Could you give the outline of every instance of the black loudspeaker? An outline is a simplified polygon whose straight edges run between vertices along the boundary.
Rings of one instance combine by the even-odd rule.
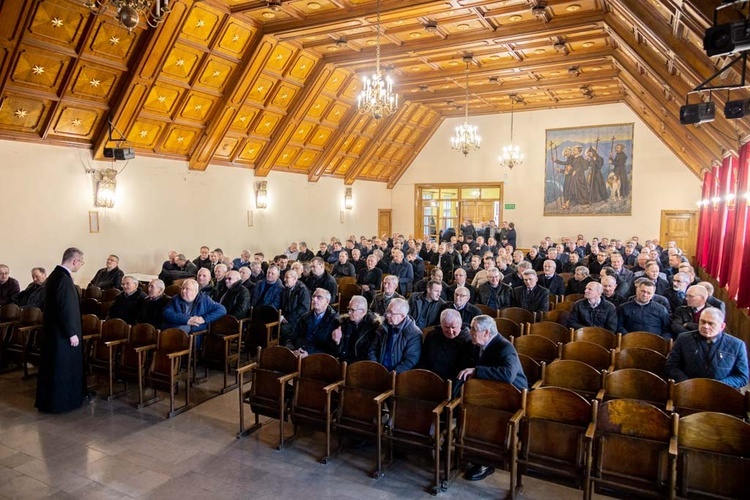
[[[703,47],[709,57],[723,56],[732,54],[750,49],[750,21],[744,20],[714,26],[706,30],[703,41]]]
[[[735,119],[742,118],[750,114],[750,99],[728,101],[725,105],[724,109],[725,119]]]
[[[714,120],[715,116],[715,103],[711,102],[701,103],[682,106],[680,109],[680,123],[684,125],[691,124],[706,123]]]

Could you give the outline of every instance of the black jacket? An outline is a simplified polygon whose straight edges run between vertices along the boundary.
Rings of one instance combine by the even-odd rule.
[[[227,314],[232,316],[239,320],[247,317],[251,297],[249,291],[239,283],[235,283],[232,287],[227,290],[220,298],[219,302],[226,308]]]
[[[370,310],[373,312],[382,316],[384,315],[387,307],[391,300],[395,298],[404,298],[402,295],[395,291],[392,297],[386,297],[384,293],[377,293],[370,305]]]
[[[292,337],[286,345],[289,349],[296,349],[300,348],[304,350],[309,354],[318,353],[325,353],[337,356],[337,348],[332,340],[331,332],[339,326],[339,318],[337,313],[329,306],[323,314],[323,316],[317,325],[314,322],[315,316],[312,310],[303,315],[298,321],[293,333]]]
[[[477,303],[500,309],[512,306],[511,305],[513,291],[510,286],[504,283],[500,283],[496,289],[492,288],[489,282],[486,282],[479,286],[477,290]],[[495,298],[494,303],[492,299],[493,294]]]
[[[26,289],[17,294],[13,298],[13,303],[17,304],[20,308],[33,307],[37,307],[43,311],[44,309],[45,287],[44,283],[40,285],[32,282],[28,285]]]
[[[470,325],[473,318],[477,316],[482,314],[481,310],[476,306],[468,302],[461,310],[456,309],[461,314],[462,324],[468,328]],[[448,302],[443,305],[442,310],[449,309],[455,309],[455,302]]]
[[[428,331],[423,343],[419,367],[434,372],[445,380],[455,380],[459,372],[468,367],[472,366],[472,360],[473,346],[468,326],[464,325],[456,338],[449,339],[443,334],[440,326],[436,326]]]
[[[510,304],[514,307],[519,307],[534,313],[539,312],[549,312],[549,290],[541,286],[537,285],[530,291],[524,286],[515,288],[513,292],[513,298]]]
[[[583,294],[588,283],[595,281],[590,277],[592,276],[588,276],[581,281],[577,281],[575,278],[571,278],[568,282],[566,286],[565,295],[576,294]]]
[[[307,277],[307,279],[303,281],[312,294],[318,288],[326,289],[331,295],[331,303],[335,303],[337,300],[337,296],[338,286],[336,281],[328,272],[324,271],[322,275],[316,276],[311,272]]]
[[[676,308],[672,313],[670,319],[670,328],[673,338],[675,338],[681,333],[697,330],[698,328],[698,323],[695,319],[692,307],[686,305]]]
[[[118,267],[116,267],[109,271],[105,268],[99,269],[89,285],[96,286],[103,290],[112,288],[121,289],[121,283],[125,273]]]
[[[368,355],[369,360],[384,364],[387,346],[392,335],[394,338],[390,354],[391,358],[391,366],[386,366],[387,369],[401,373],[416,367],[420,359],[422,343],[422,332],[408,315],[398,326],[392,327],[387,324],[383,324],[376,334],[374,342],[372,342]]]
[[[500,335],[496,335],[487,345],[481,355],[479,346],[474,346],[473,357],[473,364],[476,368],[474,375],[477,379],[495,380],[512,384],[519,389],[523,389],[528,388],[528,382],[521,365],[517,352],[511,343]]]
[[[357,285],[369,285],[371,292],[376,292],[380,290],[382,283],[383,272],[379,268],[375,267],[371,270],[363,269],[358,273],[357,280]]]
[[[137,290],[129,296],[124,293],[121,293],[116,296],[109,310],[107,318],[110,319],[117,318],[121,319],[131,326],[136,323],[142,300],[146,297],[146,294],[139,290]]]
[[[172,284],[176,279],[195,278],[199,269],[197,267],[193,262],[187,261],[185,266],[180,269],[176,264],[174,268],[167,269],[163,268],[158,277],[164,282],[166,287]]]
[[[615,332],[617,328],[617,317],[616,306],[602,297],[600,304],[596,308],[592,308],[588,300],[584,298],[577,301],[574,305],[568,318],[567,327],[576,329],[589,326],[601,327],[609,330]]]
[[[427,301],[424,291],[419,293],[413,293],[409,298],[410,309],[409,314],[414,320],[416,324],[419,328],[435,325],[439,323],[439,316],[445,302],[442,298],[435,301]]]
[[[539,276],[539,285],[543,286],[543,287],[548,289],[551,295],[565,295],[565,284],[563,278],[558,274],[556,273],[550,278],[543,274]]]
[[[335,263],[332,268],[331,274],[334,278],[347,277],[356,277],[356,270],[353,264],[349,261],[343,264],[339,262]]]
[[[152,325],[158,329],[162,329],[163,319],[163,313],[164,309],[171,299],[167,296],[163,294],[158,298],[153,300],[146,296],[141,302],[137,318],[137,323],[147,323]]]
[[[281,305],[282,313],[289,326],[290,331],[294,331],[296,325],[300,318],[310,310],[311,298],[311,292],[299,281],[291,288],[285,287],[281,296]]]
[[[312,260],[315,256],[312,251],[308,248],[304,252],[300,251],[297,257],[297,261],[302,262],[307,262]]]
[[[339,344],[334,347],[340,361],[350,363],[363,360],[367,360],[371,343],[373,342],[377,331],[380,327],[382,322],[379,316],[369,311],[360,322],[356,325],[347,314],[340,316],[340,325],[342,333],[342,338]]]

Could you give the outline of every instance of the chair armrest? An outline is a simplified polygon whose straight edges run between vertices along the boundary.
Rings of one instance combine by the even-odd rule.
[[[240,338],[240,334],[238,333],[236,334],[232,334],[223,336],[222,338],[223,338],[225,343],[235,340],[239,339]]]
[[[245,365],[237,369],[237,373],[240,374],[253,370],[258,366],[258,362],[254,362],[247,365]]]
[[[461,403],[461,399],[462,398],[458,397],[447,403],[446,408],[452,411]]]
[[[95,334],[84,335],[82,338],[83,341],[88,341],[97,338],[101,338],[101,334],[99,333]]]
[[[119,345],[123,344],[127,342],[127,339],[120,339],[116,340],[108,341],[104,342],[104,345],[110,347]]]
[[[323,392],[329,393],[337,389],[342,386],[343,386],[344,380],[341,380],[328,385],[323,388]]]
[[[589,440],[593,440],[595,436],[595,432],[596,428],[595,423],[591,422],[588,426],[585,434],[584,439]]]
[[[156,344],[151,344],[142,346],[138,347],[135,347],[134,350],[136,353],[149,351],[152,350],[156,349]]]
[[[186,355],[190,353],[190,349],[186,349],[184,350],[168,353],[167,354],[167,358],[171,360],[172,359]]]
[[[678,453],[678,449],[677,436],[672,436],[670,439],[668,452],[670,456],[675,457],[676,457]]]
[[[299,372],[297,371],[282,376],[278,378],[279,383],[283,385],[284,384],[293,379],[299,376]]]
[[[542,387],[543,380],[541,379],[540,379],[532,385],[531,390],[533,390],[538,389]]]
[[[450,400],[445,400],[439,404],[431,411],[435,414],[442,414],[446,407],[450,402]]]
[[[522,409],[518,409],[513,416],[509,419],[509,423],[511,423],[515,425],[519,425],[524,415],[524,410]]]
[[[25,332],[30,332],[36,330],[41,329],[43,325],[39,324],[37,325],[29,325],[17,328],[17,331],[22,333]]]
[[[604,389],[600,389],[597,393],[594,399],[596,399],[601,402],[603,399],[605,395],[605,391]]]
[[[197,337],[208,333],[208,330],[206,329],[202,330],[199,330],[194,332],[190,332],[189,336],[190,335],[194,337]]]
[[[665,410],[670,413],[675,411],[674,403],[672,399],[668,399],[666,403],[665,404]]]
[[[374,398],[372,399],[379,405],[380,405],[387,399],[393,396],[394,394],[394,390],[392,389],[382,393]]]
[[[267,331],[269,331],[273,328],[280,326],[281,322],[277,320],[277,321],[270,322],[266,323],[265,324]]]

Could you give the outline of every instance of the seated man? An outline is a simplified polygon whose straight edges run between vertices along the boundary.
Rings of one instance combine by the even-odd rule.
[[[256,284],[251,300],[251,307],[257,307],[263,305],[274,307],[276,309],[280,309],[281,305],[281,295],[283,291],[283,286],[279,279],[279,269],[274,264],[268,268],[265,280]]]
[[[440,281],[430,281],[425,292],[413,292],[409,298],[410,309],[409,313],[419,328],[436,325],[439,320],[439,315],[445,303],[441,298],[442,285]]]
[[[660,276],[660,274],[658,263],[654,261],[649,261],[646,265],[645,269],[642,275],[635,274],[633,283],[630,290],[630,295],[634,295],[636,292],[635,287],[635,283],[640,277],[647,278],[653,282],[655,286],[655,294],[664,295],[666,291],[670,286],[666,280]]]
[[[482,304],[497,310],[511,306],[513,292],[510,286],[501,281],[501,272],[495,266],[487,271],[487,277],[488,281],[479,286],[477,290],[477,303]]]
[[[227,287],[226,286],[225,280],[228,269],[226,265],[222,263],[214,265],[213,272],[214,280],[214,284],[218,292],[219,296],[223,295],[226,291]]]
[[[198,270],[196,279],[200,287],[199,292],[207,295],[213,300],[218,300],[218,290],[213,284],[211,276],[211,272],[206,268],[202,268]]]
[[[297,261],[302,262],[308,262],[312,260],[315,256],[304,241],[299,242],[299,252],[297,257]]]
[[[523,272],[524,286],[514,288],[511,303],[512,307],[519,307],[527,310],[533,313],[543,313],[549,311],[549,291],[545,288],[538,285],[538,276],[536,271],[530,269]]]
[[[574,251],[574,252],[569,253],[568,261],[563,264],[562,272],[567,273],[574,273],[576,268],[580,265],[580,257],[578,253]]]
[[[516,266],[516,272],[506,275],[502,277],[504,283],[508,284],[512,290],[519,286],[524,286],[523,276],[523,272],[527,270],[533,269],[532,264],[525,259]]]
[[[285,275],[284,280],[285,287],[281,296],[281,308],[282,312],[281,321],[279,345],[285,345],[292,337],[293,333],[300,318],[310,310],[311,300],[311,296],[310,292],[307,288],[298,278],[298,272],[294,269],[289,269]]]
[[[366,299],[362,296],[353,296],[350,301],[348,307],[348,314],[340,315],[340,325],[332,333],[332,339],[336,347],[333,349],[338,352],[337,356],[340,361],[350,363],[368,359],[370,345],[374,340],[378,330],[382,324],[381,318],[368,310]]]
[[[234,259],[232,263],[235,270],[238,270],[243,267],[249,267],[252,262],[252,256],[248,249],[241,252],[241,256]]]
[[[676,383],[693,378],[712,378],[739,390],[748,384],[748,360],[746,346],[743,341],[730,335],[725,332],[724,314],[718,309],[710,307],[704,309],[700,314],[698,330],[680,334],[668,356],[665,371],[668,377],[674,379]]]
[[[419,367],[434,372],[445,380],[451,380],[455,383],[459,373],[471,365],[473,346],[468,326],[462,322],[461,315],[454,309],[444,309],[440,316],[440,324],[430,329],[424,339]]]
[[[372,302],[376,294],[380,289],[382,285],[383,271],[376,267],[377,261],[377,257],[374,255],[368,255],[366,262],[366,267],[361,270],[357,276],[357,284],[362,288],[362,294],[368,302]]]
[[[482,264],[482,260],[480,256],[471,254],[468,262],[465,262],[463,267],[466,272],[467,276],[466,278],[468,282],[472,283],[475,277],[480,271],[480,265]]]
[[[475,288],[467,282],[468,278],[466,270],[463,268],[457,268],[454,272],[454,280],[452,285],[448,288],[446,300],[453,301],[455,292],[458,287],[464,287],[469,291],[470,295],[469,302],[474,303],[476,299],[476,288]]]
[[[164,328],[178,328],[190,334],[200,331],[207,330],[210,324],[226,314],[226,309],[220,304],[214,301],[207,295],[199,293],[199,286],[196,280],[188,279],[181,286],[180,294],[173,297],[164,310]]]
[[[451,309],[456,311],[460,314],[463,324],[468,328],[473,318],[481,314],[481,310],[470,302],[470,292],[468,288],[460,286],[454,290],[453,301],[447,303],[443,306],[443,310]]]
[[[137,323],[147,323],[152,325],[158,329],[162,329],[163,319],[163,313],[164,309],[171,299],[164,294],[165,286],[164,282],[159,279],[151,281],[148,286],[148,294],[141,302],[137,318]]]
[[[579,265],[575,270],[573,278],[569,280],[566,286],[565,295],[578,294],[583,294],[587,284],[594,280],[590,276],[590,272],[587,267]]]
[[[669,332],[669,313],[665,307],[655,302],[653,298],[656,287],[653,281],[646,278],[639,278],[635,280],[636,292],[635,298],[624,303],[617,309],[618,321],[617,332],[624,334],[633,331],[646,331],[671,339]]]
[[[371,344],[368,356],[369,360],[378,362],[389,371],[394,370],[399,374],[416,367],[421,355],[422,339],[422,333],[408,314],[409,310],[408,302],[402,298],[394,298],[389,302],[385,315],[386,323],[382,325]]]
[[[355,247],[351,250],[350,255],[350,263],[354,266],[355,270],[355,276],[358,276],[359,272],[366,268],[366,262],[361,253],[360,249]]]
[[[670,312],[674,312],[680,307],[686,305],[686,292],[691,281],[689,277],[686,273],[678,272],[672,278],[671,283],[671,287],[664,292],[664,296],[669,301],[670,307]]]
[[[706,289],[708,293],[708,297],[706,302],[709,307],[715,307],[719,309],[726,314],[726,306],[724,302],[718,299],[714,295],[714,289],[713,285],[709,282],[705,281],[697,282],[698,285],[702,286]]]
[[[252,293],[255,285],[250,278],[251,271],[249,267],[243,266],[238,269],[240,276],[240,284],[247,289],[252,298]]]
[[[694,285],[687,289],[686,296],[686,304],[675,309],[671,315],[670,328],[674,339],[681,333],[698,330],[700,316],[702,312],[707,306],[708,293],[705,288],[699,285]]]
[[[210,271],[211,269],[210,248],[207,246],[201,246],[199,252],[199,256],[195,258],[192,262],[196,267],[196,271],[202,268],[209,268]]]
[[[528,388],[528,383],[516,351],[512,344],[499,334],[494,319],[486,315],[480,315],[473,319],[471,326],[470,333],[474,346],[470,368],[466,368],[459,373],[457,378],[460,384],[471,377],[488,380],[494,380],[511,384],[521,390]],[[476,464],[465,471],[464,478],[471,481],[481,480],[494,472],[494,467]]]
[[[163,281],[166,286],[173,284],[174,280],[190,278],[195,278],[197,274],[198,270],[197,266],[192,262],[188,260],[184,254],[177,254],[174,263],[169,269],[163,268],[159,275],[159,279]]]
[[[316,257],[311,261],[311,271],[306,281],[303,281],[312,294],[316,288],[324,288],[329,292],[334,302],[336,301],[338,292],[338,286],[335,278],[328,273],[325,268],[325,263],[322,258]]]
[[[332,332],[339,327],[339,320],[338,315],[330,306],[331,295],[326,289],[318,288],[313,292],[311,300],[311,309],[300,318],[293,332],[290,340],[286,342],[286,347],[294,351],[295,355],[302,357],[316,353],[325,353],[336,356],[338,350],[332,337]]]
[[[442,284],[441,297],[445,302],[447,299],[447,291],[449,287],[443,279],[443,273],[442,268],[436,267],[430,270],[429,276],[419,281],[414,283],[412,293],[421,292],[425,292],[429,283],[432,281],[437,281]]]
[[[585,298],[576,301],[567,320],[567,327],[576,329],[588,326],[592,326],[604,328],[614,332],[617,327],[617,310],[616,306],[602,297],[603,289],[603,285],[596,282],[591,282],[586,287],[584,294]],[[614,277],[608,277],[614,280]]]
[[[383,280],[383,292],[377,293],[371,304],[370,309],[375,313],[384,316],[388,305],[393,299],[398,298],[403,299],[403,296],[396,292],[398,285],[398,278],[392,275],[388,275]]]
[[[408,262],[412,265],[413,274],[413,278],[414,282],[419,282],[425,278],[425,262],[418,254],[416,248],[409,248],[406,253],[405,257]]]
[[[9,276],[9,266],[0,263],[0,306],[8,304],[12,302],[12,297],[19,293],[20,293],[20,285],[17,280]]]
[[[121,289],[121,283],[125,273],[118,267],[119,261],[119,257],[115,255],[109,255],[106,261],[106,266],[98,270],[94,277],[89,284],[89,286],[96,286],[103,290],[112,288]]]
[[[565,284],[563,279],[556,271],[556,266],[555,261],[548,259],[543,264],[543,273],[540,277],[540,285],[549,290],[550,295],[556,296],[565,294]]]
[[[618,280],[622,280],[622,281],[627,283],[631,282],[634,278],[632,271],[624,267],[624,259],[621,253],[613,253],[610,258],[610,262],[611,266],[614,270],[617,275]]]
[[[388,274],[397,276],[399,284],[399,292],[403,295],[407,295],[412,291],[413,281],[413,269],[411,263],[405,260],[403,252],[395,248],[391,253],[392,259],[388,269]]]
[[[13,302],[18,305],[21,309],[28,307],[36,307],[44,311],[45,289],[45,284],[47,276],[44,268],[36,267],[31,270],[32,281],[25,290],[21,291],[13,297]]]
[[[172,250],[168,252],[168,259],[162,263],[162,271],[173,271],[179,269],[176,263],[176,259],[179,252]]]
[[[349,260],[349,254],[345,251],[339,252],[338,260],[332,267],[331,275],[336,279],[343,277],[356,277],[356,271],[354,266]]]
[[[131,276],[127,276],[122,279],[122,286],[123,292],[116,296],[108,312],[107,319],[117,318],[121,319],[130,325],[136,324],[138,313],[141,307],[141,302],[147,295],[140,290],[138,281]]]
[[[288,248],[284,251],[284,255],[286,256],[288,260],[294,260],[294,261],[298,260],[299,252],[299,247],[297,243],[298,242],[292,242]]]
[[[218,302],[224,306],[227,310],[226,314],[234,317],[239,320],[247,317],[250,301],[250,294],[248,290],[241,285],[241,277],[239,271],[234,270],[227,272],[224,282],[226,286],[226,290],[219,298]]]

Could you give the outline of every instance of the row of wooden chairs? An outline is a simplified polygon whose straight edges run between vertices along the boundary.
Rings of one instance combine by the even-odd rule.
[[[335,430],[339,437],[339,452],[349,437],[377,442],[374,477],[380,477],[393,462],[393,447],[429,450],[433,457],[432,493],[446,490],[456,471],[452,464],[468,461],[510,468],[510,498],[517,496],[525,475],[536,473],[570,479],[583,488],[584,499],[590,498],[592,489],[611,488],[625,492],[673,498],[679,486],[681,494],[713,492],[728,498],[744,496],[748,483],[747,474],[736,474],[724,483],[695,472],[696,463],[724,477],[718,470],[725,466],[736,472],[747,466],[744,458],[750,450],[750,424],[726,414],[698,413],[681,418],[676,412],[670,414],[645,401],[629,399],[588,399],[569,389],[551,386],[521,391],[511,385],[493,381],[470,379],[462,386],[459,398],[451,399],[451,383],[430,372],[418,369],[396,374],[373,362],[361,361],[348,366],[323,353],[298,359],[288,350],[279,346],[259,351],[256,363],[240,369],[240,437],[260,427],[260,415],[278,419],[280,449],[297,435],[298,427],[310,425],[326,433],[324,463],[332,458],[331,437]],[[255,413],[255,425],[247,430],[244,425],[244,403]],[[296,430],[291,438],[285,438],[284,421],[291,420]],[[251,375],[252,383],[246,388],[245,374]]]
[[[116,297],[122,293],[121,290],[113,288],[104,290],[94,285],[90,285],[82,291],[83,296],[81,297],[84,299],[94,299],[100,302],[109,302],[113,301]]]
[[[11,364],[22,367],[24,380],[29,378],[29,364],[37,365],[40,357],[40,345],[38,332],[42,329],[43,313],[39,308],[33,307],[21,308],[14,304],[7,304],[0,308],[0,340],[2,344],[0,348],[0,366],[4,367]]]

